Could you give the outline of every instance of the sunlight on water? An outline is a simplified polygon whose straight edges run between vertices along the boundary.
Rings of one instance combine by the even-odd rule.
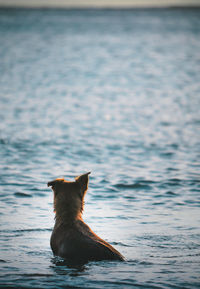
[[[200,264],[199,260],[200,214],[199,158],[200,154],[199,115],[199,91],[200,11],[196,9],[136,10],[4,10],[0,9],[0,16],[0,88],[0,143],[1,165],[0,184],[1,202],[0,206],[1,222],[1,286],[9,288],[64,288],[68,286],[78,288],[199,288]],[[49,242],[54,222],[53,195],[46,182],[61,176],[72,182],[75,176],[88,171],[92,171],[83,218],[97,234],[116,247],[126,257],[126,262],[94,262],[75,268],[66,265],[63,259],[53,257]]]

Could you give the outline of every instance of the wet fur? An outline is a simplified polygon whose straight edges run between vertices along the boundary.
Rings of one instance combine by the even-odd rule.
[[[50,243],[54,255],[62,257],[70,261],[81,263],[85,263],[89,261],[112,260],[124,260],[123,256],[109,244],[95,234],[86,223],[82,220],[82,213],[84,205],[84,197],[88,187],[89,172],[76,178],[74,182],[69,182],[63,179],[57,179],[47,184],[51,186],[54,192],[55,225],[51,237]]]

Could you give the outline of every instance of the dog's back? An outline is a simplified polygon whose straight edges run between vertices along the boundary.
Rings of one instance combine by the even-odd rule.
[[[69,260],[73,260],[79,262],[85,262],[95,260],[93,261],[106,260],[124,260],[121,254],[109,244],[100,238],[90,230],[90,228],[82,221],[80,220],[76,222],[71,226],[67,226],[63,224],[58,227],[54,228],[51,238],[51,247],[54,254],[55,255],[62,257]]]

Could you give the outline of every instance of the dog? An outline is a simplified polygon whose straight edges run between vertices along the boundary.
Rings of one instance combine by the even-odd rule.
[[[74,182],[67,181],[63,178],[59,178],[47,183],[47,185],[51,187],[54,193],[54,201],[55,223],[50,241],[51,248],[55,256],[59,256],[72,262],[79,263],[86,263],[89,261],[114,260],[124,261],[124,257],[112,246],[94,233],[87,224],[83,221],[82,216],[84,205],[84,197],[88,188],[89,176],[90,172],[76,177]]]

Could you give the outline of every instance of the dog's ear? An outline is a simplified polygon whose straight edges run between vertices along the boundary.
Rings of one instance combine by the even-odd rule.
[[[55,193],[56,193],[57,190],[56,190],[58,183],[60,183],[64,181],[64,179],[56,179],[52,181],[47,183],[48,188],[50,185]]]
[[[92,172],[89,172],[87,173],[76,177],[75,180],[80,186],[81,188],[81,193],[83,197],[86,192],[88,188],[89,176],[89,174]]]
[[[55,186],[56,182],[56,180],[52,181],[47,183],[48,188],[50,185],[51,187]]]

